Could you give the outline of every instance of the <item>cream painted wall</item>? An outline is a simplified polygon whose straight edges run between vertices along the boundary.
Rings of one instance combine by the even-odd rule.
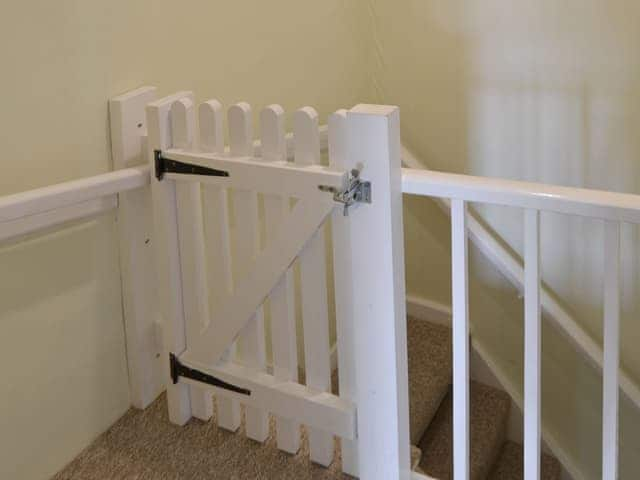
[[[257,107],[279,101],[289,111],[306,103],[316,106],[324,119],[331,110],[371,100],[401,105],[404,138],[433,168],[636,192],[640,184],[639,83],[640,7],[628,0],[571,1],[533,0],[416,0],[238,1],[148,2],[137,0],[47,2],[32,0],[5,5],[0,20],[0,88],[5,92],[0,117],[0,144],[4,148],[0,195],[110,170],[107,98],[143,84],[156,84],[162,93],[192,88],[200,100],[214,95],[227,104],[246,99]],[[0,245],[0,370],[5,381],[0,388],[0,478],[47,478],[118,417],[128,406],[114,217],[109,215],[18,244]],[[587,478],[597,478],[599,466],[599,378],[553,329],[544,328],[544,422],[554,431]],[[543,219],[544,276],[595,338],[600,338],[601,226],[547,216]],[[474,332],[501,358],[501,365],[517,383],[521,381],[521,303],[512,288],[472,251],[473,288],[471,297]],[[448,221],[432,202],[406,197],[407,290],[443,302],[449,302]],[[628,370],[640,379],[640,357],[636,353],[640,330],[634,321],[638,313],[638,232],[625,227],[625,321],[623,327],[623,358]],[[623,401],[621,478],[632,478],[639,467],[640,417]],[[483,208],[482,215],[518,251],[521,246],[521,213]]]
[[[640,4],[627,0],[400,0],[368,0],[368,10],[372,16],[370,71],[377,101],[401,106],[404,140],[434,169],[640,193]],[[601,379],[554,329],[544,327],[544,421],[587,479],[600,476]],[[602,223],[545,214],[542,220],[543,277],[546,282],[594,338],[601,340],[603,243]],[[500,358],[500,365],[518,385],[522,380],[522,304],[511,287],[482,258],[472,254],[473,286],[471,300],[474,333]],[[407,265],[408,292],[449,303],[448,222],[427,200],[406,200]],[[624,310],[622,349],[623,364],[635,379],[640,379],[639,339],[640,245],[637,227],[623,226]],[[640,469],[640,415],[623,400],[620,478],[636,478]],[[522,251],[522,212],[501,208],[481,208],[482,217],[517,251]]]
[[[317,108],[324,123],[328,112],[355,104],[366,95],[365,40],[360,1],[330,0],[319,2],[276,0],[270,2],[205,0],[186,2],[127,0],[64,0],[56,2],[29,0],[5,4],[0,19],[0,46],[2,105],[0,109],[0,143],[3,153],[0,195],[111,170],[107,104],[108,98],[146,83],[158,86],[161,94],[181,89],[193,89],[200,100],[216,96],[227,105],[240,100],[250,101],[256,109],[278,101],[289,111],[307,104]],[[0,478],[34,480],[50,477],[129,407],[123,335],[115,218],[112,214],[17,243],[0,245],[0,418]]]

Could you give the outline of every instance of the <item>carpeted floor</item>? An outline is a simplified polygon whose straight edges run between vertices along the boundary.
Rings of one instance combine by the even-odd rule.
[[[130,409],[121,419],[54,477],[55,480],[221,480],[324,479],[328,480],[353,478],[341,473],[339,442],[336,442],[336,459],[328,470],[314,464],[308,460],[308,442],[303,428],[301,451],[294,456],[279,451],[275,445],[275,422],[271,421],[271,434],[268,441],[263,444],[247,439],[241,430],[237,435],[217,428],[215,418],[206,423],[193,418],[184,428],[169,424],[165,396],[163,395],[144,411]]]
[[[247,439],[242,429],[234,434],[218,428],[215,416],[209,423],[193,419],[184,427],[173,426],[168,420],[166,402],[164,394],[144,411],[131,409],[121,419],[54,477],[54,480],[264,480],[346,479],[352,478],[341,473],[340,446],[336,440],[335,460],[329,468],[320,467],[309,461],[306,433],[302,428],[302,449],[294,456],[279,451],[275,444],[275,422],[272,418],[269,440],[263,444]],[[452,479],[451,332],[448,328],[409,318],[408,323],[409,384],[412,441],[422,449],[422,459],[413,459],[426,474],[441,480]],[[488,386],[473,382],[471,392],[471,480],[522,480],[522,447],[504,440],[511,401],[505,393]],[[559,480],[560,466],[555,458],[544,455],[542,480]],[[337,391],[337,376],[333,374],[333,391]]]

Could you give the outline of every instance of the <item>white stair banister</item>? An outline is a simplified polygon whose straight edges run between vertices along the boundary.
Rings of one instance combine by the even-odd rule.
[[[372,183],[372,203],[368,205],[355,205],[349,209],[351,241],[351,263],[353,274],[353,312],[357,384],[357,419],[360,478],[369,480],[410,479],[410,469],[405,291],[399,120],[399,108],[388,106],[359,105],[347,112],[348,144],[348,155],[361,169],[362,178]]]
[[[540,470],[541,406],[541,322],[540,287],[540,215],[538,210],[527,209],[525,213],[525,250],[524,254],[525,272],[525,335],[524,344],[525,352],[524,383],[524,480],[540,480]]]
[[[453,327],[452,337],[453,345],[453,416],[454,480],[468,480],[470,476],[469,383],[469,312],[468,289],[468,250],[467,227],[467,208],[465,200],[453,199],[451,203],[452,233],[452,291],[453,299],[452,303]]]

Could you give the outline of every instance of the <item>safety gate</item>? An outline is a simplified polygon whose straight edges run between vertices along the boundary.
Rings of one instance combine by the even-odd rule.
[[[341,438],[343,471],[367,479],[409,478],[409,455],[406,338],[400,163],[399,115],[396,107],[363,105],[331,114],[326,131],[318,126],[318,114],[309,106],[296,111],[292,117],[293,134],[285,135],[285,112],[275,104],[262,109],[259,116],[260,141],[254,141],[251,106],[242,102],[229,107],[227,114],[228,143],[225,147],[223,108],[215,99],[196,106],[192,93],[182,92],[146,105],[147,157],[151,167],[156,278],[167,369],[167,395],[170,421],[183,425],[193,416],[207,421],[213,414],[212,392],[216,398],[218,425],[232,431],[239,429],[243,404],[247,436],[262,443],[269,435],[269,414],[276,415],[277,447],[294,454],[300,445],[300,425],[307,427],[311,460],[326,466],[334,459],[334,436]],[[339,394],[331,393],[332,369],[337,368]],[[328,144],[328,165],[323,165],[320,146]],[[335,350],[332,354],[331,320],[335,316]]]

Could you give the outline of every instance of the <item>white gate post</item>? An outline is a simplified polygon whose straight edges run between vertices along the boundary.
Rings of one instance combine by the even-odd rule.
[[[165,388],[164,370],[165,358],[159,355],[161,347],[157,330],[158,316],[155,298],[153,246],[151,242],[152,212],[150,186],[118,194],[118,229],[122,292],[131,403],[134,407],[143,409],[150,405]],[[111,99],[109,105],[113,163],[116,170],[138,165],[146,162],[146,128],[145,105],[156,98],[156,87],[143,87]]]
[[[360,478],[374,480],[409,479],[410,465],[405,289],[399,116],[399,108],[391,106],[358,105],[348,112],[348,153],[350,161],[358,166],[362,179],[371,182],[372,204],[354,205],[349,209],[353,282],[353,304],[356,371],[358,445]]]

